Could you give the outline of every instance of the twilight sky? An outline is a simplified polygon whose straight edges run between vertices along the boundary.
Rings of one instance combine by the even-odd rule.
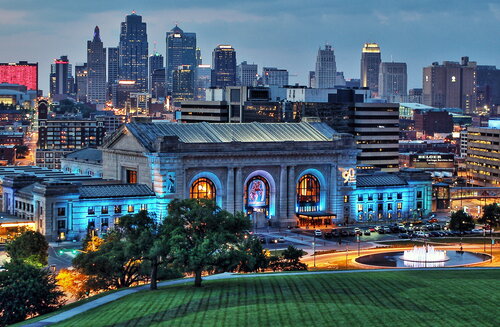
[[[458,61],[464,54],[480,64],[500,66],[500,1],[496,0],[348,0],[216,0],[173,1],[169,0],[84,0],[80,1],[66,0],[0,0],[0,62],[12,62],[22,60],[39,63],[39,84],[46,95],[48,88],[49,72],[52,59],[68,54],[71,64],[86,62],[86,41],[91,39],[95,25],[100,27],[102,39],[106,47],[118,45],[120,23],[132,10],[136,10],[147,24],[150,54],[156,41],[158,51],[165,55],[165,32],[171,29],[177,21],[184,32],[197,32],[197,40],[205,63],[210,63],[212,50],[218,44],[232,44],[236,49],[238,62],[245,61],[259,63],[259,71],[265,66],[275,66],[289,70],[292,75],[289,82],[306,84],[308,71],[313,70],[318,47],[326,42],[334,46],[338,71],[344,71],[346,78],[359,78],[360,53],[363,42],[379,42],[383,61],[402,61],[408,64],[408,88],[421,87],[422,67],[437,61],[449,60]]]

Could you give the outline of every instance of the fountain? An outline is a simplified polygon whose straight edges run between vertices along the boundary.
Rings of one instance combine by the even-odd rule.
[[[446,251],[442,250],[437,250],[432,246],[427,245],[423,247],[414,246],[413,250],[404,250],[404,254],[401,258],[402,260],[412,262],[420,262],[424,263],[443,262],[449,260],[446,254]]]

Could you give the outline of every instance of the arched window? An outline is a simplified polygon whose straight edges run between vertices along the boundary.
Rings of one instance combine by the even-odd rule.
[[[190,194],[190,198],[197,199],[215,199],[216,197],[216,189],[214,183],[210,180],[206,178],[202,177],[194,181],[192,185],[191,184]]]
[[[300,178],[297,187],[297,203],[299,212],[303,212],[318,211],[320,206],[320,184],[318,178],[310,174],[306,174]]]
[[[269,204],[269,195],[270,189],[268,181],[264,177],[260,176],[254,176],[248,181],[246,186],[245,201],[247,207],[252,208],[267,207]]]

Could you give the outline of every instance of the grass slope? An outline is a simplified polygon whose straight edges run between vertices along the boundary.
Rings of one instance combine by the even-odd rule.
[[[196,289],[189,285],[168,287],[152,292],[140,292],[79,315],[55,326],[238,326],[301,326],[447,326],[498,326],[500,322],[497,309],[500,298],[500,274],[498,270],[469,271],[438,271],[372,272],[291,276],[274,276],[213,281],[205,282],[203,289]]]

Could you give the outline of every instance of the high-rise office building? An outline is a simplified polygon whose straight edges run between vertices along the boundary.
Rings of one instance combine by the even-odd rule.
[[[166,96],[166,91],[165,72],[165,68],[160,68],[162,69],[158,69],[154,70],[151,76],[151,95],[152,99],[156,99],[156,100],[167,97]]]
[[[472,113],[476,108],[476,62],[470,62],[468,57],[462,57],[461,63],[456,62],[444,61],[441,66],[436,62],[429,66],[423,68],[423,103],[430,106],[440,108],[461,108],[467,113]]]
[[[21,61],[17,63],[0,63],[0,83],[18,84],[26,86],[27,90],[31,90],[38,91],[38,63],[29,63],[26,61]]]
[[[315,71],[309,71],[308,80],[308,86],[311,88],[316,88],[316,84]]]
[[[378,83],[379,79],[379,72],[381,60],[381,51],[379,45],[376,43],[365,43],[362,50],[361,63],[361,87],[368,87],[372,91],[374,96],[377,96],[379,92],[379,87]]]
[[[75,65],[75,84],[76,100],[80,102],[87,102],[88,90],[88,70],[87,63],[86,63],[79,65]]]
[[[119,47],[119,74],[120,80],[132,80],[136,82],[136,87],[139,92],[148,92],[148,47],[146,23],[142,22],[142,17],[134,12],[130,15],[126,16],[126,21],[121,23],[121,29]]]
[[[158,73],[154,73],[158,70],[162,70],[164,74],[166,72],[162,69],[164,69],[163,60],[163,56],[159,53],[155,51],[149,58],[149,81],[150,93],[153,94],[153,88],[156,88],[155,93],[158,94],[158,87],[160,87],[159,81],[161,84],[161,82],[158,78]],[[153,75],[155,75],[156,84],[154,86],[153,83]],[[164,82],[165,78],[163,78]]]
[[[477,79],[477,108],[483,108],[485,107],[490,110],[500,106],[500,70],[495,66],[483,65],[479,65],[476,67]]]
[[[176,25],[172,30],[166,33],[166,75],[167,93],[172,93],[173,73],[179,66],[186,65],[193,67],[197,67],[196,33],[186,33]],[[201,52],[199,52],[200,61],[201,59]]]
[[[178,102],[186,100],[193,100],[195,92],[194,87],[194,79],[195,73],[193,67],[188,65],[182,65],[177,68],[173,73],[173,80],[172,78],[173,85],[172,94],[172,98],[174,102]]]
[[[93,41],[87,41],[87,59],[88,75],[87,80],[88,88],[87,93],[88,91],[87,101],[92,104],[95,104],[102,107],[105,104],[107,96],[106,83],[106,50],[103,46],[103,42],[101,41],[99,27],[96,25],[94,32]]]
[[[108,72],[107,77],[107,82],[108,100],[111,100],[113,97],[112,90],[114,85],[118,82],[119,76],[119,47],[108,47],[108,55],[107,68]]]
[[[336,74],[337,70],[335,56],[334,52],[331,45],[326,44],[324,49],[319,48],[316,61],[316,67],[314,75],[315,87],[318,88],[334,88],[336,84]]]
[[[388,100],[388,102],[403,102],[403,98],[405,98],[407,94],[407,67],[406,63],[388,62],[383,62],[380,64],[379,75],[379,93],[380,97]]]
[[[248,64],[247,61],[244,61],[237,65],[237,85],[242,86],[254,86],[257,80],[258,70],[258,65],[256,64]]]
[[[196,48],[196,60],[197,66],[202,65],[203,63],[202,61],[201,50],[200,48]]]
[[[212,70],[211,83],[212,87],[236,86],[236,53],[234,48],[230,45],[218,45],[214,50],[212,54]]]
[[[71,95],[73,92],[74,84],[74,80],[72,74],[72,65],[70,64],[67,56],[62,56],[58,59],[54,59],[54,64],[51,65],[50,83],[50,95],[52,98],[57,97],[62,98]]]
[[[195,72],[195,100],[206,101],[206,91],[211,85],[211,66],[206,64],[201,64],[196,67]]]
[[[282,87],[286,85],[289,85],[289,72],[285,69],[279,69],[275,67],[263,67],[262,75],[263,83],[264,85],[273,86],[277,86]]]

